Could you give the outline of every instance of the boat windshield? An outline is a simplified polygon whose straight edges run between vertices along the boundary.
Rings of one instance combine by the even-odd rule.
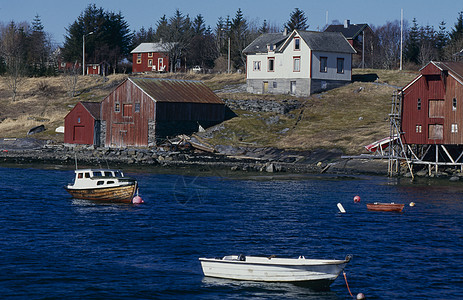
[[[115,177],[123,177],[123,173],[120,171],[116,171],[115,173]]]

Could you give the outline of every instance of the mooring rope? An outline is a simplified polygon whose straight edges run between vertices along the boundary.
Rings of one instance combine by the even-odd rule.
[[[346,285],[348,290],[351,297],[354,298],[354,297],[351,292],[347,281],[346,273],[343,271],[343,273]]]

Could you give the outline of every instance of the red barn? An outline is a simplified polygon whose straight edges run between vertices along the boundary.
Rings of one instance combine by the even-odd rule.
[[[175,44],[173,43],[142,43],[130,52],[133,54],[132,73],[153,72],[165,72],[169,70],[169,52]]]
[[[96,102],[79,102],[65,117],[65,123],[64,142],[71,144],[85,144],[100,146],[100,103]]]
[[[459,145],[463,144],[463,63],[459,62],[430,62],[420,70],[421,74],[401,90],[402,102],[401,120],[402,142],[405,144],[410,144],[433,145],[437,144],[452,145]]]
[[[101,105],[102,137],[105,146],[146,146],[155,145],[157,141],[168,136],[175,136],[181,134],[189,134],[198,131],[199,124],[205,128],[223,122],[225,115],[225,103],[215,95],[209,88],[199,81],[176,80],[149,78],[128,78],[103,100]]]

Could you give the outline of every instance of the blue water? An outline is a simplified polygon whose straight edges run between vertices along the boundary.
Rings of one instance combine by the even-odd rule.
[[[463,277],[461,269],[463,262],[463,184],[444,181],[414,183],[381,177],[331,177],[269,178],[233,177],[217,172],[202,174],[167,174],[140,170],[128,174],[139,179],[141,195],[146,203],[138,205],[104,204],[70,198],[63,188],[73,177],[73,170],[0,167],[0,297],[11,299],[314,299],[350,299],[343,275],[339,277],[328,291],[316,291],[295,285],[247,282],[204,278],[197,257],[213,257],[231,254],[294,256],[302,255],[313,258],[342,259],[348,254],[355,256],[346,269],[347,279],[352,295],[362,292],[370,299],[463,299]],[[364,203],[371,201],[405,203],[416,202],[416,207],[406,206],[404,213],[368,212]],[[335,205],[341,202],[348,213],[341,215]],[[362,197],[361,203],[352,202],[355,195]]]

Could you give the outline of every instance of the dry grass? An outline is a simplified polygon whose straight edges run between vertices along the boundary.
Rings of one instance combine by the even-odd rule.
[[[267,146],[296,149],[333,148],[341,148],[347,153],[358,153],[363,151],[363,146],[388,135],[389,131],[388,115],[390,111],[391,97],[394,90],[409,83],[417,74],[413,72],[385,71],[380,70],[354,70],[354,75],[375,74],[380,78],[375,82],[355,82],[344,87],[309,97],[299,98],[304,104],[302,108],[285,115],[277,115],[273,113],[253,113],[245,111],[236,111],[238,117],[224,122],[224,130],[210,142],[216,143]],[[64,117],[78,101],[100,101],[128,76],[127,75],[109,75],[106,80],[101,77],[79,76],[76,97],[69,96],[69,86],[64,76],[45,78],[29,78],[22,81],[16,102],[12,102],[10,93],[4,81],[0,79],[0,138],[9,137],[25,137],[31,127],[43,124],[48,130],[33,136],[38,138],[49,139],[59,142],[63,141],[63,135],[55,133],[54,128],[64,125]],[[158,74],[154,77],[194,80],[202,81],[213,90],[218,90],[228,86],[237,86],[245,83],[245,76],[241,74],[189,74]],[[231,99],[261,99],[272,101],[297,98],[287,95],[257,95],[244,93],[219,93],[219,97]]]

